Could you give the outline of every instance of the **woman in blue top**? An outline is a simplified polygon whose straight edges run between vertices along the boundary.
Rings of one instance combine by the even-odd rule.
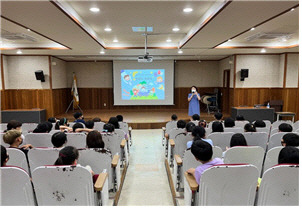
[[[201,98],[200,99],[200,95],[197,91],[197,87],[196,86],[192,86],[191,89],[191,94],[190,92],[188,96],[189,108],[188,115],[191,116],[195,114],[201,115],[200,114],[200,106],[199,102]]]

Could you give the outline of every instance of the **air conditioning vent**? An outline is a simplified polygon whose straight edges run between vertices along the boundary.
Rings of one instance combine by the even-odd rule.
[[[33,37],[26,34],[20,33],[5,33],[1,35],[3,37],[1,38],[9,41],[16,41],[23,40],[21,41],[25,40],[33,42],[37,42],[37,39]]]
[[[245,38],[246,40],[251,42],[257,40],[265,40],[280,39],[284,38],[289,39],[292,34],[288,33],[260,33],[262,32],[255,34],[251,36]]]

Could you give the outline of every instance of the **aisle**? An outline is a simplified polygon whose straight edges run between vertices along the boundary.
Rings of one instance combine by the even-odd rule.
[[[160,205],[173,206],[172,198],[164,164],[164,159],[163,148],[161,144],[161,140],[162,130],[153,129],[151,130],[133,130],[132,132],[133,144],[130,149],[131,149],[130,162],[120,197],[118,206],[141,206]]]

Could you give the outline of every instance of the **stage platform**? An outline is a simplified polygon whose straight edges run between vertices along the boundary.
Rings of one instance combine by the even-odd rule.
[[[120,114],[124,116],[124,121],[128,123],[133,129],[159,129],[166,125],[167,122],[170,121],[172,114],[177,114],[179,121],[180,119],[188,121],[191,119],[188,115],[188,110],[186,109],[177,110],[149,109],[145,109],[143,110],[83,110],[83,113],[85,120],[90,120],[96,117],[100,117],[103,122],[108,122],[109,118]],[[56,118],[60,118],[65,117],[70,121],[74,121],[73,112],[70,111],[66,114],[62,114],[56,115]],[[201,115],[201,119],[208,121],[214,121],[213,114],[208,114],[202,111]],[[224,116],[229,116],[228,114]]]

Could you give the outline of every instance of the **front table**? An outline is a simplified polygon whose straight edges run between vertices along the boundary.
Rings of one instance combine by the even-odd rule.
[[[231,112],[231,117],[235,119],[237,115],[241,115],[247,120],[250,122],[252,122],[256,120],[270,120],[273,124],[274,120],[274,115],[275,111],[274,108],[261,107],[255,108],[257,107],[232,107]]]

